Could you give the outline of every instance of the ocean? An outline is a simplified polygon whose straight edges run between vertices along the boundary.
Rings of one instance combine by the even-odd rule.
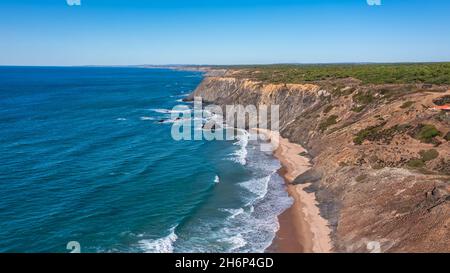
[[[157,69],[113,67],[0,67],[0,252],[69,252],[67,245],[71,240],[79,243],[81,252],[263,252],[271,243],[279,226],[276,217],[293,203],[284,189],[283,179],[277,174],[280,164],[271,154],[260,151],[258,142],[249,140],[244,132],[235,141],[175,141],[171,136],[171,127],[175,121],[170,120],[171,109],[176,105],[192,106],[181,99],[194,90],[204,76],[199,72]]]

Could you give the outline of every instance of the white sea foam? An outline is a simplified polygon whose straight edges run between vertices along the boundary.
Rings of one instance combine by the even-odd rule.
[[[175,233],[175,228],[172,228],[170,234],[164,237],[157,239],[149,239],[141,240],[138,242],[139,246],[144,252],[149,253],[173,253],[174,247],[173,248],[173,244],[178,238],[178,237]]]
[[[176,251],[183,252],[235,252],[242,253],[249,252],[262,253],[271,245],[276,233],[279,228],[278,217],[283,211],[292,205],[292,200],[285,191],[283,178],[275,172],[280,166],[278,161],[269,155],[262,153],[258,148],[252,149],[257,143],[250,139],[248,145],[247,163],[244,167],[248,173],[247,181],[243,180],[238,184],[230,183],[225,186],[233,187],[233,202],[234,206],[218,208],[222,212],[219,217],[209,218],[210,212],[206,215],[202,214],[200,218],[194,219],[192,223],[185,226],[176,243]],[[225,182],[224,176],[219,179]],[[227,194],[228,190],[222,193]]]
[[[155,118],[153,117],[152,117],[143,116],[139,118],[142,120],[155,120]]]
[[[247,153],[248,155],[247,147],[249,139],[249,133],[245,130],[238,130],[238,135],[237,133],[236,139],[239,140],[233,144],[238,146],[239,144],[240,148],[232,154],[236,157],[234,157],[234,160],[242,165],[246,165],[247,161]]]
[[[115,120],[120,121],[125,121],[128,119],[124,118],[118,118]]]
[[[191,109],[179,110],[160,109],[149,109],[152,111],[159,113],[165,114],[180,113],[187,113],[191,112]]]
[[[230,244],[229,252],[234,252],[247,245],[247,241],[244,238],[242,234],[239,233],[235,235],[227,238],[220,239],[219,242],[225,242]]]
[[[264,177],[257,179],[252,179],[248,181],[239,184],[243,187],[253,193],[258,197],[256,198],[261,198],[265,197],[268,191],[268,188],[269,182],[272,176],[272,174],[276,174],[275,173],[274,171],[273,173],[265,177]]]
[[[168,114],[170,113],[168,109],[149,109],[152,111],[159,113]]]
[[[223,209],[223,211],[230,213],[229,219],[233,219],[239,215],[243,213],[244,213],[244,209],[243,208],[239,208],[237,209]]]
[[[283,178],[276,173],[280,166],[278,161],[261,153],[258,149],[250,149],[254,146],[254,141],[250,140],[248,144],[248,151],[246,168],[252,171],[257,177],[244,182],[237,184],[253,194],[243,193],[242,196],[246,201],[246,205],[242,208],[224,210],[231,214],[227,218],[226,227],[221,230],[225,236],[229,236],[231,244],[229,252],[264,252],[271,244],[276,233],[279,228],[278,215],[291,206],[293,201],[288,195],[284,188],[284,183]]]
[[[218,175],[216,175],[214,181],[216,183],[220,183],[220,179]]]
[[[227,249],[227,252],[251,252],[262,253],[271,245],[276,233],[279,228],[278,215],[292,205],[292,201],[287,194],[282,188],[276,189],[272,187],[280,187],[272,184],[271,188],[268,194],[262,199],[257,199],[252,203],[255,205],[249,205],[245,208],[233,210],[229,210],[230,215],[227,219],[226,227],[222,229],[218,232],[227,238],[223,241],[230,244]]]
[[[174,98],[181,97],[186,97],[190,95],[188,94],[180,94],[176,95],[171,95],[170,97]]]
[[[217,221],[206,218],[201,219],[188,229],[189,235],[181,234],[179,240],[173,231],[165,237],[157,239],[151,239],[139,238],[139,247],[146,252],[173,252],[176,241],[176,251],[187,252],[251,252],[262,253],[270,246],[276,233],[279,228],[278,215],[292,205],[292,200],[284,189],[284,180],[275,172],[280,166],[279,162],[269,155],[262,153],[255,142],[249,138],[248,133],[240,131],[236,143],[238,151],[232,155],[238,161],[244,165],[250,176],[247,180],[233,185],[242,188],[237,190],[238,206],[229,208],[223,208],[218,210],[225,212]],[[224,177],[216,175],[213,182],[224,181]]]

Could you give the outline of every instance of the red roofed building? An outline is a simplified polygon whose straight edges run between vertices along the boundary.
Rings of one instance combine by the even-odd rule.
[[[450,111],[450,105],[446,104],[448,105],[439,106],[435,106],[434,109],[439,110],[446,111]]]

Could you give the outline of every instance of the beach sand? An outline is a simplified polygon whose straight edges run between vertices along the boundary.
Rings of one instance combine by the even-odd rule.
[[[331,252],[332,246],[330,237],[331,231],[326,220],[321,217],[319,208],[315,197],[315,193],[309,193],[304,190],[310,184],[294,185],[292,183],[296,177],[310,169],[311,165],[308,158],[300,155],[302,153],[307,151],[301,146],[291,142],[287,139],[281,137],[278,133],[268,130],[258,129],[254,129],[272,141],[274,148],[274,155],[280,162],[282,166],[278,173],[285,179],[287,192],[294,200],[294,204],[277,218],[279,218],[280,228],[272,244],[267,250],[267,252],[296,253],[326,253]]]

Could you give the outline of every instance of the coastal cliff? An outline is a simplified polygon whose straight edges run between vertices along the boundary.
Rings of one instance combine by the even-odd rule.
[[[243,77],[236,71],[230,70],[219,75],[207,76],[195,91],[186,100],[191,100],[195,97],[202,97],[205,102],[221,105],[235,104],[248,105],[280,105],[280,132],[281,136],[301,145],[308,150],[312,168],[289,183],[301,186],[304,191],[315,194],[322,217],[326,219],[331,230],[332,250],[336,252],[446,252],[450,252],[450,114],[435,107],[448,103],[450,99],[450,88],[446,85],[414,84],[368,84],[354,78],[317,81],[303,84],[289,83],[269,83]],[[380,249],[374,249],[370,242],[379,242]]]

